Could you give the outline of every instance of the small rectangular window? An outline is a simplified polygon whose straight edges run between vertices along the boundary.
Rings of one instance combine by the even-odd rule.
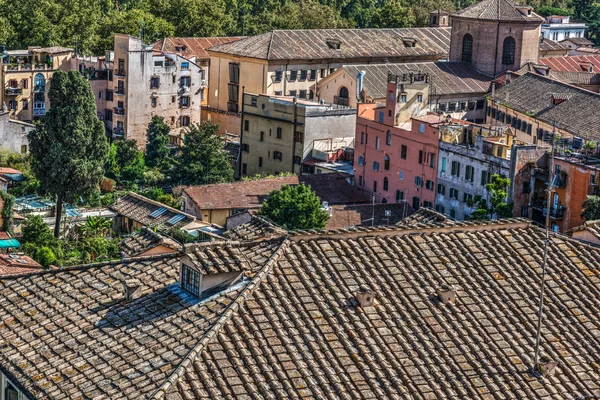
[[[376,147],[377,151],[380,147],[380,137],[376,137],[375,149]]]
[[[373,163],[373,170],[375,171],[379,171],[379,163],[375,161]]]
[[[361,132],[361,138],[360,142],[361,144],[365,144],[365,133],[363,132]]]
[[[307,91],[305,90],[300,90],[299,93],[299,98],[302,99],[306,99],[306,97]]]
[[[262,157],[258,157],[258,167],[261,168],[262,168],[263,164],[263,159]]]
[[[401,103],[406,103],[407,101],[407,95],[403,95],[405,94],[401,95],[400,99],[401,101]]]
[[[160,78],[158,77],[152,77],[150,81],[150,89],[155,89],[159,88],[160,84]]]
[[[384,114],[382,110],[380,113],[379,111],[379,122],[382,123],[384,122]]]
[[[289,96],[294,97],[296,97],[297,91],[295,90],[290,90],[289,92]]]
[[[447,165],[447,160],[444,156],[442,159],[441,173],[442,172],[446,172],[447,167],[446,163]]]
[[[417,95],[417,101],[418,103],[422,103],[423,99],[423,96],[421,95]]]
[[[317,71],[316,69],[312,69],[311,71],[310,69],[309,80],[312,81],[316,80],[317,75]]]
[[[359,156],[358,159],[358,165],[363,166],[365,165],[365,160],[363,156]]]
[[[260,134],[260,141],[263,142],[264,140],[264,131],[261,131]]]
[[[307,71],[306,69],[302,69],[301,71],[300,69],[300,74],[299,81],[305,81],[307,78]]]
[[[275,82],[281,82],[283,77],[283,72],[282,70],[278,70],[276,71],[275,72]]]
[[[277,127],[276,136],[279,139],[283,138],[282,137],[282,129],[281,127]]]
[[[156,107],[157,105],[157,99],[156,97],[152,97],[151,100],[151,105],[152,107]]]
[[[422,164],[423,162],[423,151],[421,150],[419,150],[418,157],[418,164]]]
[[[241,146],[241,150],[244,152],[249,152],[249,144],[245,143],[242,143]]]
[[[424,132],[425,134],[425,124],[421,123],[420,124],[419,129],[419,133],[423,134]]]
[[[445,185],[441,184],[438,183],[437,188],[437,192],[438,194],[445,195]]]
[[[290,74],[289,81],[296,81],[297,77],[297,72],[296,70],[292,70],[291,72],[290,70]]]
[[[249,129],[249,120],[244,120],[244,131],[248,131]]]
[[[163,67],[163,61],[161,60],[155,60],[154,62],[154,66],[157,67]]]
[[[401,159],[405,159],[406,161],[407,155],[407,146],[403,145],[401,147]]]
[[[399,180],[404,180],[404,172],[405,171],[401,170],[399,172]]]
[[[189,62],[181,62],[181,70],[184,71],[190,70],[189,69]]]
[[[189,107],[190,103],[190,97],[188,96],[184,96],[182,97],[181,98],[181,107],[184,108],[185,108]]]
[[[429,190],[433,191],[434,186],[434,182],[431,180],[427,180],[426,183],[426,189]]]
[[[435,168],[435,153],[430,153],[430,157],[429,158],[430,162],[429,166],[432,168]]]

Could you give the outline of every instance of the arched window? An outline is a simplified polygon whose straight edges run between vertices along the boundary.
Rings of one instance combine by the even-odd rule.
[[[341,87],[339,91],[339,97],[342,98],[349,98],[349,92],[347,88],[345,87]]]
[[[503,47],[502,60],[502,64],[506,65],[510,65],[514,64],[515,60],[515,42],[514,38],[510,37],[504,38]]]
[[[392,135],[390,130],[388,130],[386,136],[386,145],[390,146],[391,145]]]
[[[472,60],[473,41],[473,37],[469,34],[465,34],[463,38],[462,52],[462,56],[461,60],[465,62],[471,62]]]
[[[385,170],[389,170],[390,168],[390,157],[387,155],[385,155],[384,160],[384,168]]]
[[[39,73],[35,75],[34,80],[34,91],[37,92],[44,92],[45,90],[45,80],[44,76],[40,73]]]
[[[386,176],[383,181],[383,190],[386,191],[388,190],[388,179]]]

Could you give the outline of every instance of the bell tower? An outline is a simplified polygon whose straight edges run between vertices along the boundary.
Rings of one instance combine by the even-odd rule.
[[[462,61],[471,63],[478,71],[491,76],[496,76],[508,70],[516,70],[528,62],[538,62],[539,52],[539,42],[543,18],[534,13],[531,6],[517,4],[509,0],[483,0],[451,15],[451,23],[452,29],[449,60],[458,62]]]

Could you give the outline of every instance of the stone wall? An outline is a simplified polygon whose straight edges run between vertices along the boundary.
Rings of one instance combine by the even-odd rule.
[[[34,126],[31,124],[9,119],[9,113],[0,110],[0,142],[2,148],[17,153],[27,153],[29,150],[29,143],[27,137],[27,133],[33,130]]]

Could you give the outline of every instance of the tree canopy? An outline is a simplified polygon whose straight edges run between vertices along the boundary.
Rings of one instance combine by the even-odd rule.
[[[170,129],[162,117],[154,116],[149,125],[147,131],[147,139],[145,159],[146,165],[150,167],[159,169],[161,172],[166,170],[170,167],[169,152],[169,135]]]
[[[589,221],[596,220],[600,219],[600,196],[588,196],[582,205],[583,210],[581,216],[585,221]]]
[[[478,195],[466,202],[469,207],[474,209],[468,218],[473,220],[488,219],[496,217],[501,218],[508,218],[512,216],[512,206],[506,203],[507,195],[507,191],[510,184],[510,179],[501,175],[495,174],[491,176],[491,181],[485,186],[488,193],[488,198],[486,199]]]
[[[63,202],[71,201],[80,196],[87,196],[97,189],[104,175],[104,167],[109,149],[104,126],[97,116],[95,100],[89,82],[84,79],[79,72],[73,71],[68,72],[58,71],[53,74],[52,84],[48,93],[51,107],[47,113],[42,124],[28,134],[30,144],[31,162],[32,170],[40,183],[39,192],[46,195],[57,196],[55,235],[58,238]]]
[[[185,131],[185,137],[184,144],[176,161],[176,171],[179,180],[182,184],[191,185],[208,184],[230,182],[234,180],[234,173],[232,163],[228,154],[223,150],[224,144],[223,139],[217,134],[218,130],[218,125],[214,125],[207,121],[201,124],[195,124]]]
[[[298,185],[285,185],[279,190],[272,191],[262,205],[260,210],[260,214],[270,219],[274,222],[291,230],[298,229],[321,229],[325,228],[329,215],[322,207],[320,198],[316,194],[310,187],[303,184]]]

